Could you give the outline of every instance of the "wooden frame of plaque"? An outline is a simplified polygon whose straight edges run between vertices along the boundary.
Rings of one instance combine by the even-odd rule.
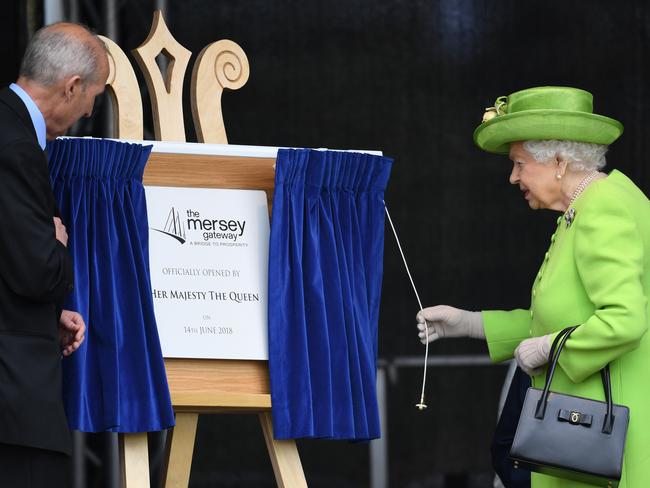
[[[199,413],[258,413],[278,487],[307,487],[295,441],[277,441],[273,438],[268,363],[264,361],[167,358],[165,364],[172,402],[176,416],[176,424],[168,444],[167,468],[162,481],[164,487],[183,487],[188,485],[198,417]],[[246,157],[152,152],[144,173],[144,185],[265,190],[270,206],[273,190],[275,157]],[[177,42],[170,33],[161,14],[157,10],[148,38],[133,53],[143,72],[151,99],[156,140],[185,142],[185,129],[183,119],[182,92],[183,80],[191,53]],[[205,47],[198,56],[193,69],[191,87],[192,112],[199,142],[228,144],[221,112],[221,96],[225,89],[238,89],[247,82],[249,70],[245,52],[233,41],[220,40]],[[107,89],[113,106],[114,138],[141,141],[143,137],[143,112],[138,83],[128,58],[118,45],[108,38],[102,37],[108,49],[110,69]],[[127,488],[150,486],[146,433],[122,435],[120,444],[123,470],[123,483]],[[156,64],[158,54],[166,55],[169,63],[165,77]]]

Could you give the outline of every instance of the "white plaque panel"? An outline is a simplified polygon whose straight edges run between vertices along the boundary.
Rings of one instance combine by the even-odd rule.
[[[269,221],[266,195],[263,191],[146,186],[149,229],[151,279],[154,305],[163,354],[165,357],[268,360],[267,315]]]

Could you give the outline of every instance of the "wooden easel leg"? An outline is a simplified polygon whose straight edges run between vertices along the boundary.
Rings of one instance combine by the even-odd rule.
[[[138,488],[150,486],[147,433],[127,433],[125,434],[120,434],[120,453],[122,469],[122,486],[125,488]]]
[[[260,420],[268,451],[270,455],[275,477],[279,488],[295,488],[308,487],[305,479],[295,441],[291,440],[286,440],[278,441],[273,438],[272,417],[270,412],[264,412],[259,414]]]
[[[186,488],[189,483],[190,473],[198,419],[198,413],[177,413],[175,418],[176,424],[174,428],[170,431],[169,447],[166,473],[163,476],[163,486],[166,488]]]

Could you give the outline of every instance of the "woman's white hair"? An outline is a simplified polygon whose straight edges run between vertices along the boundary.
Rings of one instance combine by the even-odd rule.
[[[601,169],[606,165],[605,153],[607,152],[609,146],[598,144],[572,141],[550,140],[528,140],[523,143],[524,149],[529,152],[534,159],[539,162],[546,162],[556,158],[567,160],[569,169],[575,171],[587,171]]]
[[[65,32],[52,27],[57,25],[53,24],[40,29],[34,34],[27,47],[21,65],[19,75],[46,86],[50,86],[71,75],[78,75],[84,83],[97,81],[98,51],[85,39],[80,39]],[[90,35],[98,40],[100,45],[105,46],[99,38],[84,26]]]

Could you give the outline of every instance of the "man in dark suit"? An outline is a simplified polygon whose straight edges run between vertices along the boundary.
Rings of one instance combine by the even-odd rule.
[[[79,117],[91,115],[95,97],[104,90],[109,71],[107,55],[103,43],[84,27],[76,24],[59,23],[43,28],[34,35],[25,53],[17,82],[0,92],[0,210],[4,229],[0,234],[0,426],[0,487],[69,487],[68,459],[71,441],[62,402],[61,356],[72,354],[84,338],[85,326],[83,319],[78,313],[61,309],[62,303],[72,289],[72,263],[66,248],[67,238],[65,227],[59,218],[51,188],[44,150],[46,140],[62,135]]]

